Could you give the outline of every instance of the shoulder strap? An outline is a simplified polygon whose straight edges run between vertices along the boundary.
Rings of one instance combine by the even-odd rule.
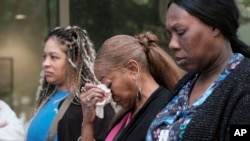
[[[50,128],[46,141],[54,141],[57,133],[57,128],[59,120],[60,120],[68,108],[70,104],[73,100],[74,96],[73,97],[73,93],[70,93],[68,97],[65,99],[60,107],[56,116]]]

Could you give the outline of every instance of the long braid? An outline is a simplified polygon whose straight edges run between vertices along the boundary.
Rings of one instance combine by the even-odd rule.
[[[79,97],[81,87],[87,82],[95,83],[98,84],[99,82],[95,76],[94,73],[93,67],[96,53],[92,43],[86,31],[82,29],[77,26],[69,26],[65,28],[59,27],[58,27],[51,31],[45,39],[45,43],[50,37],[55,36],[61,44],[66,46],[65,54],[66,52],[68,59],[67,67],[67,71],[66,75],[71,76],[69,75],[76,76],[77,79],[72,79],[76,77],[67,77],[67,84],[68,90],[69,90],[73,91],[75,99],[74,103],[79,104],[80,102],[78,97]],[[56,89],[56,86],[47,82],[42,71],[40,75],[40,85],[38,88],[36,102],[37,100],[37,107],[38,109],[39,105],[54,93]],[[69,89],[72,87],[71,84],[75,84],[77,85],[73,90]],[[74,83],[71,82],[74,81]],[[74,69],[69,69],[72,68]]]

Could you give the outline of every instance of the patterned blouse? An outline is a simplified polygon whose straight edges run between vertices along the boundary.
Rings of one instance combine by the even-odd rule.
[[[191,120],[194,114],[206,99],[210,96],[212,92],[220,83],[222,81],[229,75],[231,70],[235,69],[236,66],[242,61],[244,57],[243,55],[239,53],[235,53],[227,65],[225,69],[218,77],[203,94],[200,98],[190,105],[188,105],[188,97],[193,85],[194,85],[199,75],[199,73],[196,74],[194,78],[189,80],[179,92],[162,110],[156,117],[151,124],[148,131],[146,139],[148,141],[179,141],[183,139],[183,135],[187,126]]]

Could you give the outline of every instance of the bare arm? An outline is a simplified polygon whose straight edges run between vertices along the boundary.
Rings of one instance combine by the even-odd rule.
[[[82,124],[81,137],[81,141],[94,141],[95,140],[94,137],[94,125],[92,124]]]

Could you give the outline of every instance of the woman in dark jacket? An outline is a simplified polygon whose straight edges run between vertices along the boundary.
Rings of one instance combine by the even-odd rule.
[[[138,36],[118,35],[106,40],[100,50],[98,51],[94,66],[95,73],[99,81],[103,83],[109,88],[111,89],[112,97],[115,102],[123,108],[121,114],[118,114],[105,140],[108,141],[144,141],[146,136],[147,130],[151,122],[155,116],[163,107],[167,98],[170,93],[170,91],[181,77],[183,72],[177,66],[169,55],[157,45],[158,39],[153,33],[149,32]],[[93,133],[93,124],[95,113],[94,108],[97,101],[102,101],[106,94],[94,84],[86,84],[85,89],[88,90],[81,95],[81,99],[83,104],[83,111],[85,116],[83,120],[82,137],[82,141],[93,141],[94,136]]]
[[[234,140],[232,133],[234,133],[234,125],[250,125],[250,85],[249,81],[250,77],[250,50],[249,46],[245,44],[237,38],[237,30],[239,26],[238,20],[239,18],[239,11],[234,0],[170,0],[166,18],[166,28],[170,36],[169,47],[174,53],[174,57],[178,65],[189,73],[181,79],[175,88],[172,95],[167,99],[167,103],[160,113],[156,117],[150,126],[147,136],[147,140],[176,141],[223,141]]]

